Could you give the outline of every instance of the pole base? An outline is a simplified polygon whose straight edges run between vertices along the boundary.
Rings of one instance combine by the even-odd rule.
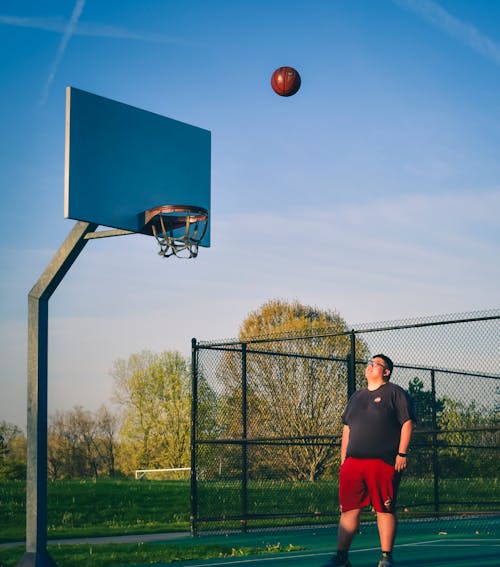
[[[17,565],[17,567],[57,567],[57,565],[53,558],[46,552],[26,552],[23,556],[20,561]]]

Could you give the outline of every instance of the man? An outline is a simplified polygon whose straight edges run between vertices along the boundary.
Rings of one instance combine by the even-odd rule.
[[[395,508],[400,478],[407,465],[407,451],[410,443],[415,417],[412,400],[404,389],[389,382],[394,363],[385,354],[377,354],[368,362],[365,372],[367,387],[357,391],[351,397],[342,417],[344,425],[341,446],[341,463],[339,483],[341,514],[338,530],[338,553],[322,567],[352,567],[347,555],[353,539],[359,528],[361,510],[370,504],[376,513],[382,555],[378,567],[389,567],[393,566],[392,553],[397,524]]]

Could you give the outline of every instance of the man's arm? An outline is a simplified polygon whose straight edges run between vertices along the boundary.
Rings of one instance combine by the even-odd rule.
[[[341,449],[341,465],[343,464],[346,458],[347,446],[348,446],[350,430],[348,425],[344,425],[342,434]]]
[[[406,454],[407,453],[411,438],[413,429],[413,420],[407,420],[402,426],[401,430],[399,446],[398,453]],[[406,468],[407,461],[407,457],[402,457],[398,454],[396,457],[395,467],[396,471],[400,472]]]

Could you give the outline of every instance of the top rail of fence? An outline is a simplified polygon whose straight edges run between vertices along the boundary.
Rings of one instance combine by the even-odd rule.
[[[212,348],[237,346],[243,344],[260,344],[265,343],[307,340],[321,338],[332,338],[336,336],[341,336],[361,334],[436,326],[452,325],[493,320],[500,320],[500,309],[490,309],[492,310],[462,314],[444,315],[406,321],[393,321],[367,324],[341,331],[324,329],[315,329],[305,334],[284,333],[278,334],[252,337],[244,340],[238,339],[232,339],[212,341],[196,341],[196,348],[208,349]]]

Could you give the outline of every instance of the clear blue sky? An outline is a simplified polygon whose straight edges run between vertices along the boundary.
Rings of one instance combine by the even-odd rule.
[[[234,337],[247,314],[269,299],[283,298],[337,311],[351,324],[487,309],[499,306],[500,104],[500,3],[489,0],[253,0],[43,1],[3,0],[0,5],[0,188],[1,192],[0,375],[0,419],[25,425],[27,294],[75,223],[63,218],[65,86],[70,85],[205,128],[212,131],[212,249],[202,249],[196,261],[161,260],[152,239],[136,236],[90,242],[50,301],[49,411],[69,409],[78,403],[91,410],[110,399],[112,361],[143,349],[174,349],[189,354],[191,336],[203,339]],[[302,89],[288,100],[275,95],[268,84],[273,69],[292,64],[302,75]]]

